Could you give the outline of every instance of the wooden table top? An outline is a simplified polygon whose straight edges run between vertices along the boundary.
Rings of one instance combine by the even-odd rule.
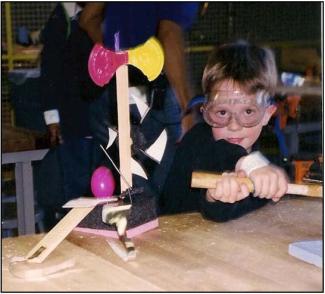
[[[134,238],[137,254],[135,261],[125,262],[117,256],[107,244],[105,238],[73,232],[67,238],[56,250],[76,258],[76,264],[74,268],[37,281],[27,281],[13,277],[8,268],[9,259],[13,256],[26,254],[41,236],[24,236],[2,240],[2,286],[4,291],[284,291],[323,291],[323,276],[322,269],[297,259],[288,254],[288,245],[293,242],[304,240],[315,240],[322,239],[323,226],[322,211],[322,199],[313,199],[302,197],[287,197],[276,204],[271,204],[236,220],[224,223],[216,223],[205,220],[197,213],[161,217],[159,228]]]

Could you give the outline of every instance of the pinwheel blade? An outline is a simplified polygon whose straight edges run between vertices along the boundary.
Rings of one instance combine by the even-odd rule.
[[[136,104],[138,110],[141,117],[141,119],[140,123],[141,123],[147,114],[149,112],[150,108],[146,102],[146,93],[141,93],[141,92],[138,88],[134,87],[131,87],[129,90],[129,94],[130,104]]]
[[[114,130],[110,128],[108,128],[109,138],[108,145],[107,143],[106,149],[107,149],[112,145],[115,140],[117,136],[117,131]]]
[[[165,128],[156,141],[147,149],[146,149],[144,153],[152,159],[159,163],[161,162],[166,146],[167,142],[167,133]]]
[[[140,164],[132,158],[131,159],[131,170],[132,174],[134,174],[144,178],[148,180],[147,176],[144,170]]]

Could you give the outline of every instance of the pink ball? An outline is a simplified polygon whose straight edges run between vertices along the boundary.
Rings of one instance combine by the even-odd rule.
[[[104,166],[99,166],[93,173],[91,179],[91,190],[95,197],[100,198],[109,197],[113,195],[115,188],[115,181],[112,173],[111,170]]]

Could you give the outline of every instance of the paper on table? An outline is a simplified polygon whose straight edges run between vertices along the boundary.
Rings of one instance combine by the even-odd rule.
[[[305,241],[302,241],[289,244],[289,254],[308,263],[310,263],[322,268],[323,260],[323,256],[322,251],[323,245],[322,240],[309,240]]]

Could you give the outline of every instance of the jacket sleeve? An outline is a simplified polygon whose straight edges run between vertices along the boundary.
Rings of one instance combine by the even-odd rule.
[[[206,200],[206,193],[207,189],[198,189],[200,195],[198,196],[199,202],[198,204],[199,210],[204,217],[213,221],[222,222],[237,218],[258,208],[266,204],[268,201],[264,199],[256,198],[251,195],[243,200],[233,203],[225,203],[220,201],[210,202]],[[213,152],[223,155],[216,158],[217,162],[213,163],[213,159],[210,167],[209,162],[203,163],[204,164],[203,168],[207,170],[212,170],[221,172],[234,170],[237,162],[241,157],[247,155],[246,151],[241,148],[240,146],[231,144],[224,141],[218,143],[218,149]],[[197,166],[203,166],[198,161]]]
[[[172,214],[187,211],[191,211],[195,205],[196,194],[200,191],[191,190],[190,187],[191,176],[193,160],[193,152],[191,146],[187,144],[188,138],[186,134],[183,141],[178,145],[174,159],[170,170],[165,183],[163,192],[161,196],[159,205],[160,209],[160,214]]]
[[[41,54],[41,84],[42,110],[44,111],[58,108],[58,99],[64,86],[62,78],[63,58],[63,54],[68,28],[67,21],[64,14],[63,7],[59,4],[51,15],[42,32],[42,38],[43,48]]]
[[[200,194],[201,192],[200,199],[200,211],[205,218],[211,220],[218,222],[223,222],[240,217],[244,215],[265,205],[270,200],[264,199],[256,198],[250,195],[250,196],[235,203],[224,203],[220,201],[210,202],[206,201],[206,190],[201,188]]]

